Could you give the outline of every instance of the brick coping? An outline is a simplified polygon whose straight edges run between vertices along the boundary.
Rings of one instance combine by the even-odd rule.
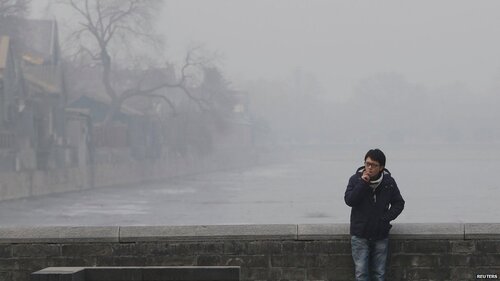
[[[349,224],[285,224],[251,225],[243,224],[241,225],[197,225],[175,226],[52,226],[30,227],[0,227],[0,244],[13,243],[83,243],[116,242],[187,241],[222,240],[316,240],[349,239]],[[495,239],[500,240],[500,223],[395,223],[391,231],[391,239],[458,239],[462,240],[475,239]]]

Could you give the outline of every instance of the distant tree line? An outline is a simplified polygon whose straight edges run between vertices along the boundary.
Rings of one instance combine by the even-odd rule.
[[[495,92],[478,94],[472,91],[463,83],[458,82],[436,88],[431,88],[421,84],[413,83],[400,74],[394,73],[378,73],[360,80],[345,100],[336,102],[327,95],[334,96],[339,93],[325,93],[314,79],[309,79],[298,88],[295,77],[282,82],[260,81],[249,84],[250,94],[253,98],[251,105],[255,112],[257,118],[271,132],[275,142],[303,144],[349,143],[467,143],[497,142],[500,137],[500,128],[496,120],[500,119],[500,112],[496,108],[500,101]]]

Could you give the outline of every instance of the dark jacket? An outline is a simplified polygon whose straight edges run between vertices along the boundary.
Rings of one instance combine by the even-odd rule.
[[[347,205],[352,207],[350,219],[350,234],[363,238],[374,239],[382,239],[387,238],[391,227],[390,221],[394,220],[403,211],[405,202],[401,195],[396,183],[387,169],[383,169],[384,176],[382,181],[374,192],[367,182],[361,178],[364,167],[360,167],[357,171],[350,179],[345,194],[344,199]]]

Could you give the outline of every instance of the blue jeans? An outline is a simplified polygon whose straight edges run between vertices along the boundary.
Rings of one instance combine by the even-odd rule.
[[[366,239],[354,236],[351,236],[351,243],[352,255],[355,267],[355,273],[356,281],[381,281],[385,280],[386,263],[388,251],[388,238],[379,240],[374,240]]]

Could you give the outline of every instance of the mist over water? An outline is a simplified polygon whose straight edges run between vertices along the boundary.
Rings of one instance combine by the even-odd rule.
[[[159,225],[305,223],[349,223],[350,208],[344,203],[343,198],[348,179],[363,162],[365,146],[339,146],[335,147],[293,148],[290,161],[245,169],[212,173],[188,177],[158,184],[97,189],[26,199],[7,201],[0,203],[0,220],[3,226],[44,225]],[[492,175],[500,164],[500,146],[483,147],[466,145],[416,146],[383,146],[387,156],[387,167],[395,178],[406,202],[405,210],[396,221],[405,223],[426,222],[498,222],[498,186]]]

